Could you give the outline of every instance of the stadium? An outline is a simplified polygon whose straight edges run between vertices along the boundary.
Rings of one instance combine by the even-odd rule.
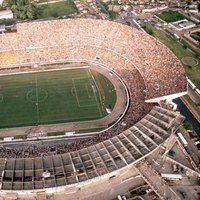
[[[76,70],[86,67],[105,74],[115,87],[117,84],[120,89],[116,89],[117,97],[116,103],[111,113],[105,117],[107,123],[111,126],[95,136],[70,142],[64,145],[57,145],[55,155],[43,148],[32,149],[33,154],[25,154],[29,149],[14,150],[1,148],[0,168],[1,180],[1,189],[0,194],[2,199],[106,199],[111,199],[135,186],[147,182],[143,177],[139,176],[139,170],[135,167],[140,160],[153,153],[168,139],[170,135],[178,129],[184,119],[180,114],[166,108],[165,102],[181,96],[187,94],[187,83],[185,73],[180,62],[170,50],[154,38],[128,26],[108,21],[85,19],[65,19],[59,20],[17,23],[17,32],[1,34],[0,39],[1,44],[0,51],[1,78],[13,74],[23,74],[23,79],[33,73],[33,80],[36,87],[39,75],[34,74],[55,70],[61,66],[61,70],[69,68],[69,64],[79,64]],[[47,98],[46,92],[35,88],[36,96],[31,94],[32,89],[28,88],[25,95],[30,102],[34,103],[36,107]],[[88,127],[95,123],[90,119],[86,121],[83,117],[80,123]],[[87,91],[90,97],[90,91],[94,90],[93,87]],[[2,96],[3,104],[5,99],[3,94],[0,90]],[[109,121],[115,112],[115,118]],[[116,85],[112,79],[118,80]],[[39,93],[44,96],[40,100]],[[0,79],[3,86],[4,79]],[[117,99],[123,99],[120,103]],[[2,128],[1,133],[6,131]],[[35,109],[37,119],[38,113]],[[123,183],[123,188],[119,185]]]

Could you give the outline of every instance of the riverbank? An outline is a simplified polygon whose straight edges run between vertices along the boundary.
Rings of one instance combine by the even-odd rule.
[[[183,97],[181,97],[182,102],[184,103],[186,107],[190,110],[193,115],[197,120],[200,124],[200,116],[198,112],[198,111],[195,110],[195,109],[190,103],[184,95]]]

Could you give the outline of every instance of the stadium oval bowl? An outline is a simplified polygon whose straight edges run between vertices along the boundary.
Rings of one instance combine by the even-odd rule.
[[[121,24],[108,21],[85,19],[66,19],[58,20],[24,23],[17,24],[17,33],[6,33],[0,35],[0,62],[2,68],[40,64],[41,65],[50,63],[75,62],[85,62],[103,66],[108,68],[118,74],[127,86],[130,94],[130,103],[129,108],[121,123],[115,127],[116,134],[111,134],[112,137],[106,137],[106,132],[101,138],[97,136],[95,141],[91,139],[88,144],[79,150],[58,155],[30,158],[0,159],[1,190],[4,194],[10,191],[23,195],[20,190],[27,194],[45,191],[51,193],[63,191],[71,193],[79,188],[98,183],[103,180],[108,180],[119,173],[153,152],[170,136],[172,130],[177,130],[184,118],[179,114],[161,107],[154,106],[156,102],[180,96],[186,93],[187,89],[187,83],[185,73],[180,62],[170,50],[156,39],[143,32]]]

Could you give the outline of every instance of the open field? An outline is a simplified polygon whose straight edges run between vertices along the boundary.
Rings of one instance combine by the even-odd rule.
[[[43,5],[39,5],[38,7],[39,9],[39,13],[40,13],[38,17],[39,18],[58,17],[67,16],[77,12],[77,9],[73,1],[71,0],[68,0],[59,2],[52,3],[48,3]]]
[[[155,29],[151,24],[147,23],[145,23],[145,25],[153,30],[153,36],[159,40],[169,48],[179,59],[179,60],[183,61],[182,64],[185,70],[186,74],[199,89],[200,87],[200,54],[192,49],[191,51],[191,47],[188,44],[183,41],[180,41],[176,39],[171,36],[160,30]],[[190,57],[190,61],[191,59],[190,65],[186,64],[185,60],[188,60]],[[191,64],[196,63],[193,65]]]
[[[107,78],[103,77],[107,85],[101,84],[101,80],[96,78],[103,76],[93,71],[89,70],[89,68],[78,68],[72,69],[54,71],[33,73],[1,76],[0,79],[0,111],[1,109],[0,119],[1,123],[0,128],[4,128],[22,126],[68,122],[93,120],[94,119],[99,119],[107,115],[106,108],[108,104],[114,106],[116,99],[116,93],[111,82]],[[109,95],[103,91],[108,90]]]
[[[156,15],[158,16],[158,17],[168,23],[177,21],[185,19],[189,19],[177,11],[170,10],[168,11],[164,11],[161,13]]]

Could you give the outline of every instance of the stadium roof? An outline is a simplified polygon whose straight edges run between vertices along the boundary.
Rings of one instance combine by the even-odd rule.
[[[29,158],[20,158],[12,159],[0,158],[0,173],[2,176],[0,180],[1,190],[42,190],[50,188],[74,184],[93,179],[120,169],[138,161],[140,159],[148,155],[166,140],[170,135],[172,130],[176,131],[184,119],[184,117],[177,113],[158,107],[154,107],[145,117],[133,126],[120,134],[110,139],[89,147],[76,151],[62,154],[43,157]]]

